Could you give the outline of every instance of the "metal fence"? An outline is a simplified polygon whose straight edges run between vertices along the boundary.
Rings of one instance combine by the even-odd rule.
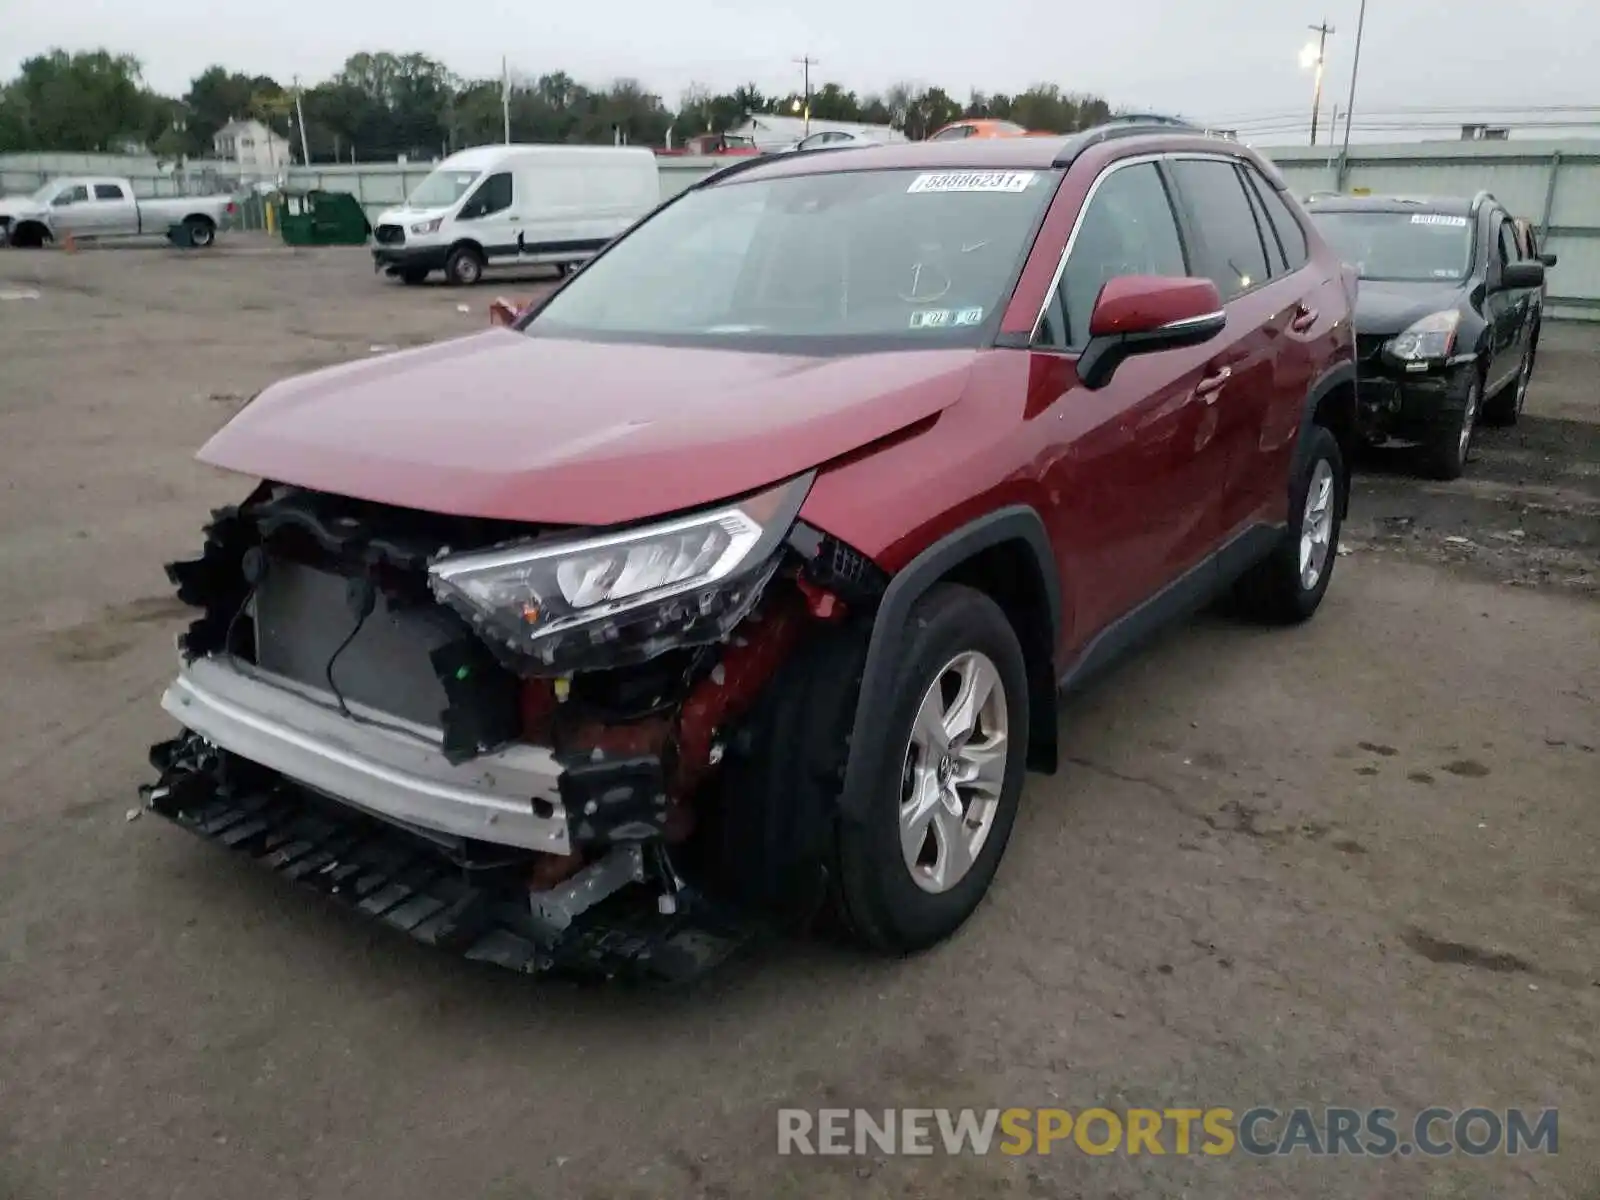
[[[1411,195],[1471,195],[1486,188],[1514,214],[1532,221],[1541,229],[1544,249],[1559,256],[1557,264],[1549,273],[1548,311],[1551,316],[1600,321],[1600,140],[1445,142],[1398,145],[1351,145],[1348,162],[1324,148],[1261,148],[1273,160],[1297,193],[1325,190]]]
[[[1550,315],[1600,321],[1600,140],[1452,142],[1352,146],[1347,160],[1321,147],[1264,148],[1298,193],[1320,190],[1362,190],[1413,195],[1469,195],[1488,189],[1517,215],[1534,221],[1541,229],[1546,249],[1559,255],[1549,280]],[[32,191],[54,175],[96,173],[131,177],[138,196],[192,194],[236,190],[248,184],[229,163],[190,163],[181,171],[162,170],[155,159],[107,155],[0,155],[0,192]],[[371,217],[400,202],[433,167],[430,163],[375,163],[348,165],[322,164],[287,169],[288,186],[346,191],[356,196]],[[659,159],[662,197],[670,197],[727,161],[724,157],[666,156]],[[262,207],[259,201],[242,206],[249,227],[261,227]]]

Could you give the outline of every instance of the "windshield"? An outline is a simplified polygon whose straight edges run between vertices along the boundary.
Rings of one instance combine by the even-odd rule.
[[[526,331],[535,336],[681,341],[751,347],[778,339],[784,348],[820,352],[815,339],[846,339],[854,350],[871,341],[893,345],[973,345],[1005,299],[1059,175],[1052,171],[933,171],[895,170],[813,174],[725,183],[689,193],[659,212],[586,267],[539,312]]]
[[[428,175],[408,197],[407,206],[413,208],[437,208],[451,206],[464,196],[480,176],[481,171],[439,168]]]
[[[1313,212],[1314,221],[1323,236],[1344,260],[1355,266],[1361,278],[1374,281],[1423,282],[1460,280],[1468,273],[1472,256],[1471,226],[1467,217],[1451,214],[1371,211]]]

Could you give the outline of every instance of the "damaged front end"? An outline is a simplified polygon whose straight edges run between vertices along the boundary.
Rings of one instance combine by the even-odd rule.
[[[162,700],[185,732],[151,750],[159,781],[142,790],[151,809],[431,943],[528,972],[555,969],[679,978],[700,973],[737,947],[757,927],[717,884],[727,839],[697,835],[728,800],[717,788],[719,765],[742,721],[817,626],[873,609],[886,581],[867,559],[795,519],[811,482],[809,474],[733,504],[606,533],[445,516],[265,483],[242,505],[213,513],[202,556],[167,567],[180,597],[201,612],[181,638],[182,669]],[[782,803],[782,797],[739,797],[739,804]]]

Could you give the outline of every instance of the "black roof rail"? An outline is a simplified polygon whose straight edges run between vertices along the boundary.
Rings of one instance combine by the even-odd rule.
[[[1178,118],[1159,114],[1122,114],[1071,136],[1051,164],[1057,167],[1068,167],[1086,148],[1116,138],[1178,132],[1227,140],[1220,132]]]

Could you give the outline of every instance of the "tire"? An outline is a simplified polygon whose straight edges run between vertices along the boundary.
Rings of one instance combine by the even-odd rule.
[[[418,268],[406,268],[397,273],[403,284],[410,286],[418,286],[425,282],[430,272],[426,269]]]
[[[1524,406],[1535,362],[1537,329],[1524,352],[1517,376],[1511,382],[1483,405],[1482,419],[1489,425],[1501,427],[1514,426],[1518,421]]]
[[[188,217],[183,223],[191,245],[196,248],[208,248],[214,244],[216,230],[214,225],[209,219],[202,217]]]
[[[485,265],[485,261],[480,251],[471,246],[460,246],[451,251],[444,268],[447,281],[454,286],[473,286],[481,280]]]
[[[1431,439],[1424,448],[1424,461],[1427,474],[1432,478],[1449,481],[1459,478],[1464,472],[1469,458],[1477,420],[1481,414],[1483,399],[1483,378],[1481,370],[1473,373],[1459,405],[1444,411]]]
[[[1330,429],[1313,425],[1305,458],[1293,483],[1288,529],[1282,542],[1268,557],[1251,568],[1235,585],[1234,596],[1239,612],[1267,624],[1297,624],[1310,618],[1319,607],[1328,588],[1336,562],[1349,481],[1339,443]]]
[[[890,743],[876,779],[869,781],[871,805],[859,818],[841,815],[837,835],[836,904],[846,926],[864,947],[886,954],[912,954],[948,938],[978,907],[995,876],[1014,824],[1024,780],[1029,723],[1029,697],[1025,664],[1017,634],[999,606],[984,593],[960,585],[939,584],[922,597],[912,609],[894,667],[893,700],[879,727]],[[925,736],[918,718],[944,711],[953,718],[961,712],[962,685],[970,680],[983,680],[991,686],[979,720],[935,759],[943,735]],[[986,781],[984,788],[963,790],[955,772],[977,771]],[[902,827],[923,832],[920,842],[912,835],[902,849]],[[1003,738],[998,755],[993,754],[996,733]],[[981,813],[982,831],[970,824]],[[925,788],[919,814],[917,788]]]

